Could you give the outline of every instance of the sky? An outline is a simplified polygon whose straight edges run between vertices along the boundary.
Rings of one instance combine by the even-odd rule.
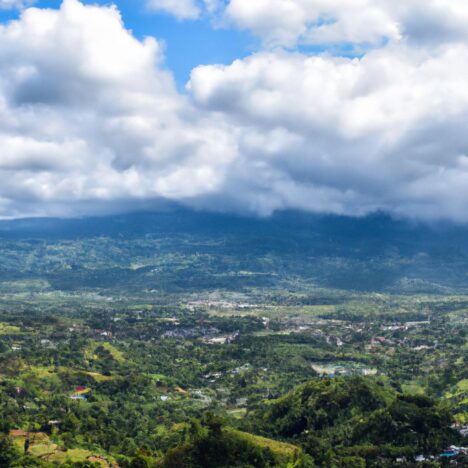
[[[267,216],[284,209],[360,216],[377,211],[418,219],[468,222],[468,27],[468,2],[464,0],[143,0],[91,1],[67,0],[0,0],[0,219],[33,216],[75,216],[157,208],[161,203],[174,202],[193,208]]]

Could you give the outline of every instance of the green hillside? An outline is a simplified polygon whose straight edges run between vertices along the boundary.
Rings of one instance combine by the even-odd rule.
[[[330,466],[334,463],[343,463],[343,458],[351,455],[361,457],[370,466],[379,466],[383,463],[391,463],[404,456],[414,457],[419,454],[437,455],[449,444],[461,440],[459,435],[451,429],[452,417],[445,407],[424,396],[407,395],[398,393],[381,381],[360,377],[353,377],[348,379],[340,378],[315,380],[303,385],[281,398],[270,403],[266,410],[261,410],[258,414],[261,418],[260,427],[272,436],[290,441],[300,446],[313,457],[319,466]]]

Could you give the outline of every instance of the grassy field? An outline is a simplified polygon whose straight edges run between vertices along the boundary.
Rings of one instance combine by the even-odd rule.
[[[98,356],[95,352],[98,347],[101,346],[110,353],[113,359],[118,362],[121,363],[125,362],[125,357],[123,353],[119,349],[109,342],[105,342],[91,341],[86,350],[85,354],[88,359],[92,359],[96,360],[99,359]]]
[[[259,436],[244,432],[229,428],[224,430],[237,437],[243,439],[262,448],[269,448],[281,464],[285,464],[285,465],[293,461],[294,457],[300,452],[300,448],[294,445]]]
[[[41,432],[28,434],[21,431],[12,431],[10,435],[18,449],[22,452],[26,438],[29,438],[30,444],[29,453],[42,460],[57,464],[68,462],[78,463],[79,462],[93,461],[105,468],[115,466],[115,462],[112,457],[104,457],[99,453],[94,453],[86,449],[78,448],[66,449],[53,442],[47,434]]]
[[[21,331],[20,327],[8,325],[8,324],[0,322],[0,335],[4,335],[17,334],[21,333]]]

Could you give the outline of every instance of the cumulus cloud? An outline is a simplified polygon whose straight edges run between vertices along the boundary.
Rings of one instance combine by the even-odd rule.
[[[124,29],[119,13],[115,7],[84,6],[77,0],[65,0],[59,10],[29,9],[24,12],[21,19],[0,27],[0,145],[2,152],[0,159],[0,216],[16,214],[16,201],[21,200],[21,211],[39,209],[43,215],[52,209],[63,215],[71,203],[84,201],[143,200],[162,197],[179,200],[207,193],[216,189],[223,175],[222,166],[232,158],[235,147],[230,136],[219,127],[206,124],[204,115],[198,115],[187,100],[176,92],[172,77],[164,68],[160,44],[151,37],[141,42]],[[21,214],[35,214],[27,211]]]
[[[170,14],[174,16],[179,19],[196,19],[199,17],[201,12],[195,0],[147,0],[147,5],[148,9],[152,11],[163,12]]]
[[[425,36],[422,24],[428,24],[435,4],[459,5],[456,0],[427,0],[427,16],[414,15],[414,22],[399,22],[392,41],[369,50],[360,58],[335,57],[328,54],[315,55],[268,48],[227,66],[213,65],[196,67],[187,86],[188,96],[178,93],[165,63],[162,46],[154,37],[139,41],[125,28],[117,8],[85,5],[76,0],[65,0],[59,10],[32,8],[24,11],[20,19],[0,26],[0,216],[75,214],[79,211],[150,206],[163,199],[211,209],[245,211],[264,215],[287,208],[358,215],[381,209],[411,216],[468,221],[468,138],[464,123],[468,114],[468,40],[450,12],[439,18],[440,41]],[[275,0],[258,0],[258,5],[276,5]],[[418,0],[407,0],[407,8],[419,6]],[[383,0],[372,0],[376,8],[387,3]],[[282,0],[291,7],[300,0]]]
[[[444,216],[467,218],[468,186],[468,137],[463,124],[468,113],[468,91],[464,83],[468,77],[468,47],[461,43],[440,48],[436,52],[399,46],[372,51],[361,59],[309,56],[279,52],[260,53],[226,66],[201,66],[193,72],[190,88],[199,106],[220,113],[239,129],[239,156],[224,192],[238,200],[238,186],[248,184],[250,191],[244,186],[245,203],[262,212],[289,207],[352,214],[362,214],[378,209],[425,217]]]
[[[262,38],[267,46],[293,46],[298,42],[305,44],[328,44],[345,43],[378,45],[385,41],[409,38],[419,41],[437,41],[461,38],[467,39],[468,3],[464,0],[408,0],[397,2],[392,0],[230,0],[226,13],[227,17],[241,28],[249,29]]]

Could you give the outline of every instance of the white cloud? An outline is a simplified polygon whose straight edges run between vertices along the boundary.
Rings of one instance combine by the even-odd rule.
[[[384,40],[398,40],[405,37],[409,37],[417,41],[438,41],[457,38],[468,38],[468,30],[466,26],[468,19],[468,2],[464,0],[406,0],[402,1],[384,0],[230,0],[226,13],[227,17],[241,28],[249,29],[262,38],[267,45],[293,46],[298,42],[306,44],[367,43],[378,45]]]
[[[352,214],[361,214],[379,209],[422,217],[446,217],[468,220],[468,137],[463,123],[468,115],[468,89],[464,84],[468,78],[468,48],[465,44],[447,45],[432,52],[400,45],[372,51],[362,59],[315,57],[282,52],[260,53],[228,66],[201,66],[193,72],[190,88],[198,104],[204,108],[220,113],[238,129],[239,157],[231,168],[230,177],[224,186],[224,194],[231,201],[265,213],[278,208],[296,208]]]
[[[225,5],[224,0],[203,0],[203,3],[206,10],[209,14],[214,14],[220,11],[224,8]]]
[[[26,7],[34,3],[36,1],[34,0],[0,0],[0,10],[19,9],[25,8]]]
[[[59,10],[31,9],[24,11],[20,20],[0,26],[0,217],[39,214],[74,214],[79,210],[114,209],[116,205],[127,208],[165,198],[204,208],[248,211],[267,215],[276,209],[293,208],[322,212],[361,214],[381,209],[413,216],[468,221],[468,137],[464,126],[468,112],[468,40],[452,19],[437,24],[444,32],[438,42],[425,38],[417,24],[421,17],[415,15],[410,39],[401,40],[396,37],[411,29],[408,21],[389,44],[369,51],[360,59],[309,55],[281,50],[259,52],[228,66],[200,66],[193,71],[188,96],[178,94],[171,75],[165,68],[161,44],[151,37],[141,42],[125,29],[116,7],[85,6],[77,0],[65,0]],[[406,5],[417,5],[417,0],[407,0]],[[434,10],[429,0],[428,15]]]
[[[147,5],[148,9],[152,11],[163,12],[170,14],[174,16],[179,19],[197,19],[200,15],[201,11],[196,2],[196,0],[146,0]]]
[[[20,20],[0,27],[0,146],[3,150],[0,159],[0,197],[4,210],[0,215],[7,216],[18,211],[27,214],[56,212],[61,215],[68,209],[73,212],[73,204],[85,201],[142,200],[163,197],[179,200],[216,190],[223,173],[222,166],[233,157],[235,146],[226,132],[216,126],[206,124],[202,115],[198,115],[186,99],[177,93],[171,75],[162,68],[163,57],[158,42],[150,38],[140,42],[124,29],[118,11],[113,7],[84,6],[77,0],[65,0],[59,10],[28,9]]]

